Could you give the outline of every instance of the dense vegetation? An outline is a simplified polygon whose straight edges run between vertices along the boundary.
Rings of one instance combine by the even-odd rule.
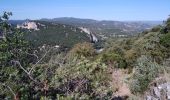
[[[169,66],[165,64],[166,59],[170,58],[170,34],[170,20],[168,19],[165,24],[165,26],[156,27],[149,31],[141,33],[138,37],[124,38],[112,38],[105,42],[104,49],[101,53],[97,53],[92,44],[87,42],[75,44],[70,51],[66,52],[57,52],[58,49],[50,46],[44,48],[40,48],[41,50],[31,47],[30,41],[26,41],[24,37],[24,33],[8,24],[8,20],[11,13],[5,12],[3,16],[0,17],[0,29],[5,37],[0,40],[0,99],[29,100],[46,100],[50,99],[55,100],[71,100],[78,99],[87,100],[91,99],[100,100],[108,100],[116,98],[118,96],[123,99],[127,99],[128,98],[133,100],[136,97],[140,98],[148,88],[151,82],[165,73],[169,74]],[[43,38],[48,40],[52,38],[43,32],[48,31],[50,35],[51,30],[55,30],[66,31],[66,33],[71,30],[64,30],[64,28],[54,29],[51,25],[51,28],[47,29],[43,29],[42,36],[47,38]],[[40,33],[35,32],[35,33],[30,35],[38,35],[34,37],[38,37]],[[59,41],[60,39],[56,37],[53,38]],[[64,35],[60,34],[62,36]]]

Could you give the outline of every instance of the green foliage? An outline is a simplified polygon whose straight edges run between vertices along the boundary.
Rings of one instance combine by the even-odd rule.
[[[139,55],[141,55],[138,53],[140,53],[138,49],[137,51],[136,47],[134,50],[134,48],[126,51],[125,52],[124,57],[129,67],[131,67],[135,64],[134,63]]]
[[[69,96],[73,98],[71,99],[78,99],[82,98],[87,99],[92,98],[90,99],[104,98],[109,97],[109,93],[111,92],[110,76],[107,72],[107,67],[105,64],[101,63],[100,59],[94,60],[96,61],[91,61],[83,57],[83,58],[74,59],[69,65],[68,63],[61,67],[56,70],[55,76],[52,81],[51,84],[52,87],[57,87],[57,88],[62,90],[64,97],[68,97]]]
[[[102,56],[102,61],[108,65],[110,65],[110,64],[114,66],[115,67],[122,68],[126,68],[127,66],[126,62],[120,55],[113,52],[112,53],[110,52],[106,52],[108,53],[104,53]]]
[[[166,34],[165,33],[162,37],[161,35],[160,42],[163,46],[164,46],[168,48],[170,47],[170,32]]]
[[[0,80],[1,80],[0,84],[0,88],[4,90],[0,92],[0,95],[3,97],[7,96],[8,99],[16,98],[15,96],[19,93],[22,92],[27,91],[29,87],[25,87],[24,89],[24,85],[26,86],[30,85],[30,81],[27,76],[24,72],[23,69],[25,69],[29,68],[32,61],[31,61],[32,59],[30,55],[28,55],[30,52],[30,46],[29,46],[27,41],[26,41],[23,36],[25,34],[14,28],[9,24],[8,23],[9,16],[13,14],[6,12],[4,12],[4,14],[1,18],[1,20],[0,27],[3,33],[4,38],[0,40]],[[22,65],[22,69],[19,64],[15,63],[18,62]],[[24,97],[25,94],[20,94]],[[23,84],[18,84],[21,82]],[[5,98],[1,98],[0,96],[1,100]],[[13,91],[14,93],[10,92]],[[10,89],[11,87],[11,91]],[[16,95],[14,95],[15,93]]]
[[[153,79],[157,77],[162,70],[161,66],[156,63],[157,62],[152,62],[152,59],[145,56],[140,56],[142,57],[138,58],[136,67],[135,68],[135,69],[132,79],[130,86],[131,87],[131,91],[134,93],[142,93],[147,89],[149,84]]]
[[[161,31],[162,35],[160,37],[160,43],[164,46],[168,48],[170,47],[170,19],[169,17],[165,23],[166,26],[164,28],[163,27]]]
[[[152,28],[151,31],[152,32],[159,32],[161,30],[161,26],[156,26]]]
[[[102,60],[105,62],[110,63],[114,63],[116,61],[122,60],[121,59],[120,55],[113,53],[106,53],[104,54],[103,55]]]
[[[95,49],[94,49],[92,44],[87,42],[83,42],[85,43],[79,43],[74,46],[71,50],[70,52],[70,56],[73,55],[71,56],[76,56],[81,57],[79,56],[89,57],[95,55]]]
[[[11,15],[12,17],[12,12],[4,12],[4,13],[1,17],[1,21],[8,20]]]
[[[1,16],[0,17],[0,37],[2,34],[3,39],[6,39],[6,35],[8,31],[9,33],[10,29],[10,26],[7,21],[8,21],[10,15],[11,17],[12,15],[12,13],[10,12],[3,12],[5,13]],[[2,33],[1,34],[1,32],[2,32]]]

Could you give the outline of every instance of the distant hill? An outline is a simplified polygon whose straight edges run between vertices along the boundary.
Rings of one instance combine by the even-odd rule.
[[[28,20],[9,20],[9,24],[10,23],[16,26],[17,24],[21,24],[25,22],[26,21]]]
[[[101,21],[89,19],[84,19],[68,17],[61,17],[63,18],[46,19],[40,19],[43,21],[53,22],[58,23],[72,25],[78,27],[84,27],[89,29],[89,30],[102,38],[112,37],[119,36],[128,36],[137,35],[137,33],[139,33],[147,29],[151,29],[152,27],[163,23],[160,21],[123,21],[125,22],[117,21],[113,21],[103,20]]]

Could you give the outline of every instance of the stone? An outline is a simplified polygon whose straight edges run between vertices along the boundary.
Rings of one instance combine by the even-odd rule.
[[[161,95],[159,89],[156,87],[154,87],[154,90],[153,88],[155,96],[159,98],[160,98]]]
[[[146,100],[152,100],[152,96],[148,96],[147,95]]]

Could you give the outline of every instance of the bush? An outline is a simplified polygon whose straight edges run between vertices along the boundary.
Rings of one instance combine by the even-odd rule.
[[[102,55],[102,61],[108,65],[114,65],[116,67],[122,68],[126,68],[127,65],[125,60],[118,54],[114,53],[106,53]]]
[[[85,42],[83,43],[79,43],[74,46],[70,52],[71,55],[80,57],[81,56],[87,57],[92,56],[95,54],[95,49],[94,49],[92,44],[90,43]]]
[[[134,93],[142,93],[147,89],[150,82],[155,78],[156,78],[161,70],[161,66],[156,63],[157,62],[153,62],[152,63],[151,58],[145,56],[141,56],[141,57],[137,59],[137,64],[133,75],[132,80],[130,84],[130,88],[133,94]]]
[[[161,26],[155,26],[157,27],[153,27],[151,30],[151,32],[159,32],[161,30]]]
[[[85,58],[80,58],[76,60],[69,64],[67,63],[61,67],[60,67],[56,70],[55,75],[50,83],[52,87],[54,87],[60,91],[58,95],[63,95],[64,98],[70,96],[71,96],[72,99],[79,99],[83,98],[88,100],[89,99],[95,99],[99,98],[101,99],[107,97],[110,99],[109,97],[110,93],[112,97],[112,85],[109,83],[111,82],[110,78],[111,78],[110,74],[107,73],[107,66],[103,63],[101,63],[100,59],[98,59],[94,61],[89,60]]]
[[[162,37],[161,35],[160,42],[161,44],[166,47],[170,47],[170,32],[166,34],[165,33]]]
[[[138,57],[140,52],[138,50],[134,49],[129,49],[131,50],[127,50],[125,53],[124,57],[129,67],[132,67],[134,63],[135,62],[137,57]],[[137,53],[137,51],[138,51],[138,52]]]
[[[106,53],[104,54],[103,55],[102,60],[106,63],[114,63],[116,61],[122,60],[121,59],[120,55],[113,53]]]

